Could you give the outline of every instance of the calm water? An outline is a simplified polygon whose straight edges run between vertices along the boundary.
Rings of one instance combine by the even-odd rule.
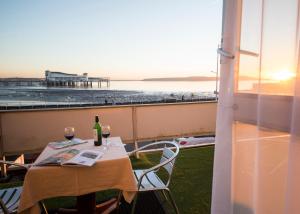
[[[62,89],[74,90],[78,89],[82,90],[86,89],[91,90],[122,90],[148,92],[163,92],[170,93],[175,92],[179,93],[184,92],[193,92],[198,93],[213,92],[216,88],[216,81],[110,81],[110,87],[106,87],[106,83],[102,83],[102,87],[98,89],[97,83],[93,83],[93,88],[85,88],[81,87],[75,88],[59,88]],[[34,89],[32,90],[39,89],[58,89],[54,87],[49,88],[42,86],[29,86],[31,87],[25,86],[9,86],[10,89]],[[251,89],[254,81],[243,81],[239,86],[241,90],[247,90]],[[9,88],[1,86],[0,90],[5,90]]]
[[[112,90],[137,90],[147,92],[194,92],[198,93],[205,92],[213,92],[216,87],[216,81],[111,81],[109,89]],[[243,81],[239,88],[242,90],[248,90],[252,88],[253,81]],[[102,84],[102,89],[107,89],[105,83]],[[98,89],[96,83],[93,86],[94,89]]]
[[[215,89],[215,82],[213,81],[201,81],[197,82],[185,81],[111,81],[110,89],[113,90],[140,90],[146,92],[213,92]]]

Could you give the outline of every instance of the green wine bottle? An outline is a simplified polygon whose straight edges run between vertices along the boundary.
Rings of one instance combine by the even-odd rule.
[[[101,146],[102,144],[102,133],[101,124],[99,122],[99,118],[97,115],[95,118],[95,124],[93,128],[94,144],[96,146]]]

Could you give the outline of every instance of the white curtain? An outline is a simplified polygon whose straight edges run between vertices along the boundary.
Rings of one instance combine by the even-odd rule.
[[[299,0],[224,0],[223,19],[222,46],[223,51],[228,52],[227,56],[221,56],[221,71],[217,123],[211,213],[216,214],[259,214],[300,213],[300,117],[299,34]],[[234,58],[229,58],[230,54],[234,55]]]

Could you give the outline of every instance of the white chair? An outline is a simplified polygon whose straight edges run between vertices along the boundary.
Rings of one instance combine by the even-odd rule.
[[[22,188],[20,185],[19,187],[15,187],[3,189],[0,190],[0,213],[8,214],[17,213],[18,208],[21,194],[22,192]],[[4,161],[0,160],[0,164],[3,164],[12,165],[24,168],[27,170],[32,166],[30,165],[24,164],[20,164],[8,161]],[[41,201],[40,203],[39,203],[42,209],[46,214],[48,213],[45,206]]]
[[[133,170],[137,183],[138,187],[138,191],[133,202],[131,213],[134,213],[137,200],[139,192],[152,191],[161,191],[168,202],[168,196],[171,201],[171,203],[175,209],[176,213],[179,213],[178,209],[174,200],[168,187],[170,183],[171,177],[173,170],[176,158],[179,152],[179,147],[176,143],[172,142],[165,141],[161,142],[152,143],[137,149],[129,153],[129,156],[134,154],[137,152],[153,146],[162,145],[166,146],[168,144],[175,148],[175,151],[172,151],[169,147],[164,147],[161,158],[159,164],[151,168],[144,170]],[[159,177],[158,172],[161,170],[165,170],[167,173],[167,181],[165,182]]]

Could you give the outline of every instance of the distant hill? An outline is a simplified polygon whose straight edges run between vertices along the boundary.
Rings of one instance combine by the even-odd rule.
[[[216,77],[210,76],[192,76],[188,77],[178,77],[160,78],[148,78],[142,80],[144,81],[215,81],[216,79]],[[257,80],[257,78],[245,76],[240,76],[239,79],[242,80]]]

